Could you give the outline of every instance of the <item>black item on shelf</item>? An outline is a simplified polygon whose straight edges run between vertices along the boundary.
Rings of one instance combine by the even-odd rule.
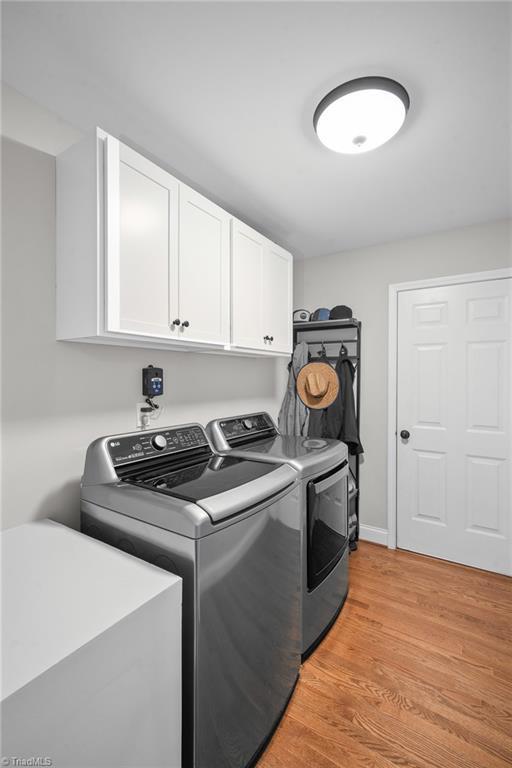
[[[337,305],[331,309],[330,314],[330,319],[333,320],[345,319],[349,319],[353,317],[353,313],[351,308],[345,305]]]

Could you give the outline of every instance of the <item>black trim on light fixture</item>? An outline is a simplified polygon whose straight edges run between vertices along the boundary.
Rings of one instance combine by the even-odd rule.
[[[319,103],[314,113],[313,120],[314,129],[316,130],[318,121],[321,115],[330,104],[348,94],[356,91],[373,89],[386,91],[395,95],[403,102],[407,114],[410,104],[410,99],[407,91],[401,84],[394,80],[386,77],[374,76],[367,76],[348,81],[329,92]]]

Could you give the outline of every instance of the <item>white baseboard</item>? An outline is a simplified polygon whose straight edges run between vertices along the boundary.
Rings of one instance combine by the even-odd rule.
[[[385,529],[368,525],[361,524],[359,530],[359,538],[362,540],[367,541],[381,545],[387,546],[388,542],[388,531]]]

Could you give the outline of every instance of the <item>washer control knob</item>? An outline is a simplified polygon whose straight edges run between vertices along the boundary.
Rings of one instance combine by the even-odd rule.
[[[248,430],[252,428],[253,426],[253,422],[249,419],[243,419],[242,424],[244,428]]]
[[[157,434],[152,438],[151,443],[153,447],[157,450],[164,450],[167,446],[167,440],[162,434]]]

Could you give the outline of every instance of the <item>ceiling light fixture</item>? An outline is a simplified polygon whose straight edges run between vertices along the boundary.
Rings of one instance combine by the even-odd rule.
[[[403,86],[390,78],[373,76],[354,79],[339,86],[327,94],[320,102],[315,111],[313,121],[315,130],[321,142],[327,147],[335,152],[349,154],[359,154],[377,148],[393,137],[401,127],[405,119],[410,103],[409,95]]]

